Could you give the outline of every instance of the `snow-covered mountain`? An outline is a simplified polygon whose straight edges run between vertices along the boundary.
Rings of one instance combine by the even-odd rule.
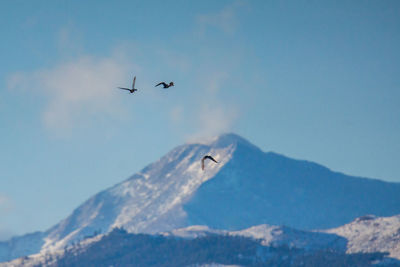
[[[217,140],[210,145],[196,144],[189,144],[178,147],[156,162],[148,166],[127,180],[95,195],[75,210],[71,215],[49,230],[45,240],[44,248],[61,248],[71,241],[86,235],[92,235],[94,231],[108,231],[115,227],[122,227],[131,232],[155,233],[188,225],[186,213],[183,209],[183,205],[203,183],[215,176],[218,171],[230,160],[237,144],[233,142],[228,143]],[[211,154],[218,160],[220,164],[213,164],[206,162],[206,171],[202,171],[200,159],[206,154]]]
[[[11,239],[5,242],[0,242],[0,262],[11,259],[17,258],[25,255],[29,255],[37,253],[43,245],[44,243],[45,234],[42,232],[36,232],[20,236],[11,238]]]
[[[285,225],[301,229],[331,228],[339,226],[365,214],[375,214],[379,216],[388,216],[400,214],[400,184],[349,176],[332,171],[320,165],[306,161],[294,160],[272,152],[265,153],[244,139],[234,134],[224,134],[207,143],[185,144],[174,149],[159,160],[147,166],[143,170],[124,181],[91,197],[74,211],[71,215],[45,232],[30,237],[29,242],[17,242],[28,237],[16,237],[12,241],[0,242],[0,262],[31,253],[42,251],[59,249],[75,241],[98,232],[106,233],[115,227],[122,227],[131,232],[155,233],[195,225],[205,225],[215,229],[238,230],[262,224]],[[201,158],[208,153],[220,163],[206,162],[205,172],[201,170]]]
[[[195,225],[183,228],[175,229],[171,231],[162,233],[161,234],[165,236],[171,236],[185,238],[194,238],[203,237],[209,235],[221,235],[240,236],[252,238],[261,241],[261,244],[265,246],[272,246],[276,247],[281,246],[287,246],[290,248],[297,248],[307,250],[317,250],[332,249],[336,251],[346,252],[346,248],[347,242],[346,238],[341,237],[335,234],[320,232],[299,230],[288,227],[263,224],[255,226],[245,229],[236,231],[232,231],[212,229],[206,226]]]
[[[367,215],[356,219],[350,223],[336,228],[323,231],[327,233],[333,233],[348,239],[347,248],[347,253],[368,252],[390,252],[389,256],[395,258],[400,259],[400,215],[389,217],[378,217],[371,215]]]
[[[113,265],[112,263],[120,263],[122,259],[127,259],[129,253],[136,254],[129,247],[140,250],[144,254],[143,247],[155,248],[156,244],[164,244],[162,252],[154,253],[153,257],[159,257],[164,253],[171,255],[183,247],[174,247],[172,240],[186,239],[193,240],[192,244],[196,244],[196,251],[202,255],[208,250],[214,246],[220,247],[224,244],[226,248],[231,249],[230,257],[242,251],[233,252],[235,239],[231,239],[232,245],[227,246],[222,241],[218,246],[214,241],[226,239],[225,237],[241,237],[248,238],[258,244],[253,260],[260,260],[275,266],[280,266],[280,259],[291,257],[298,262],[296,255],[303,257],[316,257],[311,260],[315,266],[316,262],[324,263],[323,254],[327,259],[334,257],[343,258],[346,252],[350,254],[357,252],[367,253],[384,252],[377,247],[368,251],[364,249],[352,251],[348,250],[349,243],[347,239],[336,234],[316,231],[304,231],[282,226],[272,226],[264,224],[237,231],[232,231],[213,229],[206,226],[191,226],[149,236],[140,235],[136,237],[128,234],[122,230],[117,230],[105,235],[101,235],[83,240],[78,245],[70,246],[66,249],[54,250],[50,254],[42,253],[23,258],[17,259],[7,263],[0,263],[0,267],[19,266],[58,266],[58,262],[63,266],[68,266],[74,262],[80,262],[79,266],[86,266],[80,261],[89,262],[96,260],[106,266]],[[386,263],[395,266],[399,265],[400,261],[393,258],[386,258],[364,254],[363,258],[357,255],[355,260],[350,262],[350,266],[367,266],[360,264],[366,259],[370,259],[366,262],[374,261],[373,257],[380,259],[377,263],[382,264]],[[89,251],[96,252],[96,248],[106,250],[109,255],[103,258],[108,262],[103,262]],[[211,253],[206,261],[222,260],[215,256],[222,252],[217,253]],[[379,218],[380,222],[385,220],[387,224],[399,223],[391,219]],[[356,236],[358,232],[353,229],[348,229],[344,232]],[[358,224],[357,228],[368,232],[372,229],[366,225],[360,228]],[[375,236],[379,239],[385,237],[387,230],[381,237],[378,231]],[[200,244],[202,238],[208,238],[206,243]],[[242,246],[243,252],[247,251],[247,246]],[[170,241],[172,248],[164,243]],[[365,220],[365,218],[359,218],[355,222]],[[190,246],[190,242],[186,242],[185,247]],[[111,250],[119,252],[117,254],[110,252]],[[133,244],[129,242],[136,238]],[[187,257],[180,252],[181,257]],[[197,264],[189,266],[200,266]],[[74,255],[79,258],[74,259]]]

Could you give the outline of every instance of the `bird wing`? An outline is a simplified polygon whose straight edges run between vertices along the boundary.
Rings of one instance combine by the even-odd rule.
[[[207,156],[205,157],[215,162],[215,163],[219,163],[211,156]]]
[[[160,83],[156,85],[156,87],[160,85],[163,85],[165,88],[166,84],[165,82],[160,82]]]
[[[217,163],[219,162],[215,160],[212,156],[207,155],[203,157],[201,161],[202,165],[202,170],[204,170],[205,166],[204,162],[205,162],[206,159],[209,159],[215,162],[216,163]]]
[[[126,88],[118,87],[118,89],[121,89],[130,91],[132,89]]]
[[[133,90],[135,87],[136,76],[134,76],[132,87]]]

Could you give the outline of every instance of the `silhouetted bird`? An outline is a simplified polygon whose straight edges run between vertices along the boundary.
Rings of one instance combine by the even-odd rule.
[[[168,88],[175,85],[173,84],[175,83],[171,82],[168,84],[164,83],[166,82],[162,82],[158,84],[154,87],[160,86],[158,85],[163,85],[164,90],[165,89]]]
[[[204,162],[206,159],[209,159],[215,162],[216,163],[217,163],[219,162],[215,160],[212,156],[208,155],[207,155],[203,157],[201,161],[202,165],[202,169],[203,171],[205,167]]]
[[[127,88],[117,87],[120,89],[127,90],[131,92],[129,93],[133,93],[139,89],[136,89],[135,87],[136,75],[133,80],[132,88]]]

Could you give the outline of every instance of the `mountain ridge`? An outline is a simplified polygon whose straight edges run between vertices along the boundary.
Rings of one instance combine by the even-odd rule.
[[[390,257],[400,259],[400,215],[397,215],[389,217],[379,217],[372,215],[366,215],[355,219],[349,223],[335,228],[322,231],[323,232],[337,235],[346,238],[348,241],[346,253],[373,252],[379,251],[384,252],[388,252]]]
[[[232,160],[228,162],[214,178],[205,182],[192,199],[184,205],[189,214],[190,224],[205,224],[215,228],[232,230],[236,228],[245,228],[249,222],[254,225],[264,223],[278,225],[287,225],[302,229],[329,228],[343,224],[365,214],[374,213],[379,216],[387,216],[397,214],[400,201],[400,184],[384,182],[379,180],[350,176],[335,172],[321,165],[307,161],[299,160],[294,160],[274,152],[263,152],[258,149],[256,153],[245,151],[242,146],[235,150]],[[226,207],[224,199],[229,199],[235,208],[241,208],[236,217],[229,218],[226,223],[221,221],[218,215],[230,216],[235,214],[226,214]],[[272,214],[266,219],[254,221],[254,214],[259,214],[259,212]],[[292,209],[291,213],[293,220],[285,214],[288,209]],[[208,218],[204,218],[204,214],[216,211]],[[255,197],[262,197],[265,203],[260,203]],[[328,211],[333,217],[326,216]],[[393,198],[387,197],[388,192]],[[383,200],[386,205],[381,205]],[[258,209],[253,208],[258,205]],[[235,225],[230,224],[234,221]]]
[[[248,264],[252,266],[251,262],[264,262],[264,265],[282,265],[281,260],[298,255],[301,263],[304,257],[311,257],[313,262],[325,263],[334,260],[355,257],[344,265],[337,261],[329,266],[371,266],[371,263],[380,266],[386,265],[398,267],[400,256],[392,254],[397,251],[396,243],[392,242],[384,248],[367,246],[361,247],[356,251],[352,251],[352,246],[353,239],[348,239],[342,235],[330,231],[334,231],[338,229],[332,229],[325,231],[303,231],[284,226],[276,226],[263,224],[235,231],[212,229],[206,226],[196,225],[165,232],[157,233],[151,236],[147,234],[130,235],[123,229],[115,228],[109,233],[87,238],[78,243],[49,253],[42,253],[14,260],[7,263],[0,263],[0,266],[60,266],[68,266],[73,263],[82,265],[81,261],[88,263],[96,260],[100,265],[108,266],[113,263],[120,263],[127,260],[128,254],[133,253],[137,249],[143,253],[145,248],[152,250],[160,244],[164,249],[161,254],[152,252],[151,258],[164,254],[169,255],[177,253],[181,257],[187,257],[175,249],[171,249],[167,243],[172,240],[171,246],[175,242],[184,242],[188,246],[207,240],[203,247],[196,247],[196,252],[203,255],[212,248],[229,245],[228,251],[223,252],[231,257],[235,255],[239,256],[246,252],[248,248],[242,243],[242,250],[233,252],[235,241],[247,239],[246,244],[249,245],[257,243],[257,249],[253,255],[248,255],[252,259]],[[386,228],[395,229],[400,226],[400,215],[389,217],[378,217],[364,216],[356,219],[348,225],[363,225],[366,221],[374,223],[378,220],[386,222]],[[206,261],[220,261],[223,260],[215,256],[221,254],[211,253],[207,256]],[[170,266],[177,266],[165,260],[161,255],[160,263]],[[231,239],[230,243],[215,243],[216,240]],[[197,257],[185,259],[197,263],[202,260]],[[98,256],[98,249],[102,249],[106,255]],[[129,241],[132,237],[137,240],[129,247]],[[140,259],[150,257],[135,253]],[[368,238],[369,233],[367,232],[361,239]],[[377,238],[388,238],[384,234]],[[108,261],[107,265],[100,262],[104,260]],[[288,261],[284,266],[292,266]],[[338,228],[347,228],[347,224]],[[109,254],[110,250],[118,252]],[[187,242],[178,240],[189,240]],[[87,254],[89,250],[93,252]]]
[[[201,224],[217,229],[238,230],[261,224],[284,225],[301,229],[332,228],[348,223],[356,217],[372,213],[381,216],[400,214],[400,184],[350,176],[335,172],[319,164],[302,160],[295,160],[274,152],[264,152],[245,139],[235,134],[225,134],[204,143],[189,143],[176,147],[158,160],[148,165],[139,172],[91,197],[74,210],[72,214],[40,235],[35,236],[36,247],[16,248],[6,242],[0,242],[0,260],[7,260],[18,255],[17,251],[29,251],[34,253],[41,251],[59,249],[96,232],[106,233],[117,227],[123,227],[133,233],[152,233]],[[220,163],[206,162],[206,169],[202,172],[200,161],[205,154],[213,155]]]

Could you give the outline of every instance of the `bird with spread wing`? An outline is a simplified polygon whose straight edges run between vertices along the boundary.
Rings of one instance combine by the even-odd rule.
[[[133,80],[132,88],[128,88],[118,87],[118,89],[126,90],[130,92],[130,93],[134,93],[134,92],[139,90],[135,88],[136,75]]]
[[[164,82],[162,82],[158,83],[155,87],[160,86],[158,85],[163,85],[163,88],[166,89],[172,86],[174,86],[174,84],[175,83],[171,82],[168,84]]]
[[[207,155],[203,157],[201,161],[202,166],[202,170],[204,170],[205,166],[204,161],[205,163],[206,158],[207,159],[214,161],[216,163],[217,163],[219,162],[215,160],[212,156],[208,155]]]

